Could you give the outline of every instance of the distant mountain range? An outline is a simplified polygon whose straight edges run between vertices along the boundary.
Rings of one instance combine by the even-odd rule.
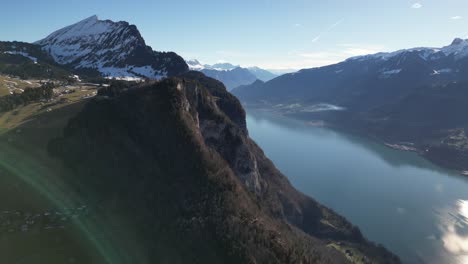
[[[265,82],[275,78],[279,76],[280,75],[271,72],[271,71],[259,68],[260,67],[253,66],[255,67],[251,67],[247,68],[249,71],[257,77],[257,79]]]
[[[387,141],[398,142],[411,142],[420,150],[424,149],[424,155],[444,164],[451,162],[450,167],[462,170],[468,170],[468,140],[465,135],[465,131],[468,127],[468,119],[464,105],[468,105],[466,93],[468,87],[468,40],[456,39],[449,45],[441,48],[417,48],[401,50],[393,52],[354,57],[340,63],[324,67],[302,70],[296,73],[286,74],[265,83],[256,83],[236,88],[232,92],[246,104],[279,109],[303,118],[322,118],[337,125],[360,130],[367,134],[371,133]],[[315,105],[324,103],[336,106],[346,111],[333,111],[319,114],[313,111]],[[440,151],[453,151],[453,155],[441,155]]]
[[[343,62],[333,65],[310,69],[305,69],[295,73],[286,74],[267,82],[261,87],[244,87],[233,91],[242,101],[251,102],[261,100],[266,100],[272,103],[301,101],[309,103],[320,102],[330,102],[352,108],[366,109],[396,100],[421,85],[428,84],[441,83],[466,79],[468,71],[468,40],[455,39],[451,45],[443,48],[417,48],[388,53],[381,53],[351,58]]]
[[[187,63],[191,70],[200,71],[206,75],[210,77],[214,78],[224,83],[229,91],[239,86],[244,85],[251,84],[257,80],[268,81],[278,76],[266,70],[256,67],[243,68],[239,66],[228,63],[221,63],[210,65],[201,63],[197,60],[188,60]]]

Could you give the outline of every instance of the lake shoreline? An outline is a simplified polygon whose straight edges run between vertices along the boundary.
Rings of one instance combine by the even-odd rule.
[[[445,169],[451,170],[462,176],[468,177],[468,171],[460,168],[460,165],[455,165],[451,163],[447,162],[447,159],[441,158],[440,155],[435,154],[431,153],[431,150],[423,146],[419,146],[412,142],[405,142],[405,143],[386,140],[381,137],[377,135],[368,133],[362,129],[357,128],[353,129],[338,125],[339,124],[326,123],[328,128],[335,129],[346,133],[350,133],[354,135],[367,138],[372,140],[389,148],[394,149],[400,151],[409,152],[413,152],[432,163]]]
[[[431,151],[423,146],[419,146],[415,143],[411,142],[401,142],[385,139],[381,136],[369,132],[362,128],[341,125],[336,122],[324,119],[312,119],[301,117],[292,113],[285,113],[271,108],[245,107],[247,110],[251,109],[251,110],[277,114],[289,118],[304,122],[307,125],[314,127],[325,127],[360,137],[364,137],[372,140],[389,148],[406,152],[413,152],[432,163],[445,169],[451,170],[462,176],[468,177],[468,170],[464,168],[460,168],[462,165],[455,165],[440,157],[440,155],[430,153]]]
[[[448,250],[446,242],[449,237],[456,239],[463,238],[468,227],[468,223],[461,231],[453,232],[453,217],[463,212],[460,203],[468,204],[468,177],[436,165],[414,152],[411,141],[400,141],[397,147],[388,140],[380,140],[370,134],[366,136],[355,131],[336,128],[330,123],[295,118],[276,112],[247,109],[247,125],[250,135],[264,150],[268,158],[277,165],[280,170],[286,173],[292,184],[302,192],[313,197],[326,206],[343,215],[361,229],[364,235],[372,241],[377,241],[401,257],[402,263],[459,263],[460,256]],[[410,148],[398,149],[403,145]]]

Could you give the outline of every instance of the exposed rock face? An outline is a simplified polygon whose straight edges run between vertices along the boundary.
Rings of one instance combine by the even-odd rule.
[[[349,248],[365,262],[382,263],[397,263],[398,259],[387,251],[365,240],[357,228],[335,213],[295,190],[286,179],[265,156],[259,147],[249,138],[245,122],[245,113],[237,99],[228,93],[218,81],[205,77],[200,73],[190,72],[178,78],[151,84],[144,84],[120,93],[107,89],[100,92],[101,96],[90,102],[78,116],[71,120],[62,137],[50,142],[50,151],[62,160],[77,183],[94,202],[104,204],[103,214],[117,209],[132,217],[126,220],[132,223],[131,234],[137,234],[146,243],[143,250],[148,257],[148,262],[191,263],[347,263],[346,253],[339,249]]]
[[[200,123],[200,130],[207,145],[215,149],[229,164],[231,168],[239,178],[246,186],[250,191],[261,196],[262,188],[256,159],[248,147],[248,142],[246,142],[246,136],[245,131],[230,122],[217,123],[217,122],[206,118],[202,115]],[[225,144],[230,141],[229,145]]]
[[[200,131],[206,144],[214,149],[223,156],[233,170],[250,191],[260,196],[262,187],[256,159],[248,147],[248,136],[245,121],[245,113],[241,107],[237,99],[228,93],[222,84],[210,78],[206,78],[202,73],[191,72],[182,76],[188,79],[194,79],[198,82],[205,82],[206,87],[211,87],[211,90],[218,96],[212,101],[204,101],[209,104],[210,109],[215,110],[219,116],[223,116],[230,113],[224,121],[219,122],[212,118],[210,111],[204,111],[203,108],[197,109],[197,117],[199,124]],[[195,84],[195,88],[184,89],[187,91],[199,91],[199,87]],[[225,106],[231,104],[230,109]],[[197,108],[199,102],[197,99],[196,104]],[[227,112],[223,112],[223,105],[226,111]],[[237,119],[238,123],[232,122]],[[228,142],[232,144],[225,144]]]
[[[179,56],[172,52],[159,52],[153,51],[151,47],[147,46],[135,25],[131,25],[126,22],[115,22],[108,20],[99,20],[95,15],[84,20],[56,31],[45,38],[36,42],[39,45],[54,58],[57,63],[70,66],[76,69],[94,69],[100,72],[105,77],[128,78],[132,77],[134,78],[141,77],[153,79],[159,79],[163,77],[176,75],[187,71],[188,67],[184,60]]]

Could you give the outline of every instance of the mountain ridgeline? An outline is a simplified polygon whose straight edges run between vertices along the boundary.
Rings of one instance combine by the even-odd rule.
[[[468,141],[466,134],[468,123],[466,116],[466,94],[468,90],[468,40],[455,39],[451,45],[441,48],[417,48],[351,58],[338,64],[317,68],[302,70],[298,72],[281,76],[265,83],[257,82],[251,85],[242,86],[233,90],[233,94],[250,107],[265,107],[282,111],[295,116],[309,120],[323,120],[334,126],[352,130],[381,139],[386,142],[405,145],[436,162],[461,171],[468,170]],[[312,111],[314,105],[329,104],[343,111]]]
[[[441,48],[418,48],[388,53],[380,53],[373,55],[354,57],[340,63],[319,68],[305,69],[295,73],[286,74],[267,82],[263,86],[251,87],[246,86],[240,89],[236,89],[232,92],[243,101],[253,103],[262,100],[272,104],[293,102],[314,103],[321,103],[325,102],[334,104],[358,111],[365,111],[384,104],[395,102],[424,85],[442,84],[452,81],[465,80],[468,73],[468,40],[455,39],[451,45]]]
[[[63,162],[69,173],[65,174],[80,193],[89,199],[89,204],[99,204],[103,216],[118,215],[129,226],[126,230],[140,241],[144,241],[138,249],[142,253],[138,263],[253,263],[370,263],[398,263],[399,259],[384,249],[367,241],[356,228],[342,217],[296,190],[248,136],[244,111],[239,101],[226,90],[222,83],[197,72],[189,72],[175,78],[149,83],[102,88],[98,96],[87,103],[79,114],[70,120],[62,136],[49,142],[49,152]],[[131,263],[133,251],[120,251],[122,263]],[[125,248],[115,238],[115,248]],[[120,230],[110,232],[117,235]]]
[[[34,43],[39,45],[54,58],[56,62],[63,65],[67,65],[74,69],[83,71],[92,69],[97,71],[107,77],[140,77],[154,79],[158,79],[167,76],[173,76],[187,71],[188,67],[183,59],[173,52],[157,52],[147,45],[136,27],[126,22],[115,22],[108,20],[99,20],[96,15],[54,32],[47,37]]]
[[[67,80],[72,78],[72,71],[62,66],[55,62],[54,58],[42,50],[40,46],[22,42],[12,42],[0,41],[0,74],[15,76],[25,79],[44,79]]]
[[[205,64],[201,64],[198,60],[188,60],[187,63],[192,71],[193,70],[203,72],[207,76],[211,77],[220,81],[225,85],[228,90],[231,90],[237,87],[244,85],[248,85],[253,83],[257,80],[268,81],[276,77],[276,75],[266,70],[256,67],[243,68],[239,66],[233,65],[229,63],[219,63],[212,65]]]
[[[236,67],[236,68],[229,70],[204,69],[201,72],[208,76],[216,79],[222,81],[225,86],[230,90],[241,85],[250,84],[256,81],[257,77],[254,75],[247,69]]]
[[[31,78],[40,79],[69,80],[78,75],[82,79],[94,79],[99,78],[135,80],[140,79],[158,79],[181,74],[190,70],[182,57],[173,52],[164,52],[154,51],[151,47],[147,46],[136,26],[123,21],[115,22],[108,20],[99,20],[95,15],[79,22],[56,31],[45,38],[34,43],[14,42],[0,42],[0,73],[16,76],[25,79]]]

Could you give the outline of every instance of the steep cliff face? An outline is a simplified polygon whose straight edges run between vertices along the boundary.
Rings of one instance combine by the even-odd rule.
[[[295,190],[288,181],[265,156],[259,147],[249,138],[245,122],[245,113],[240,104],[219,82],[197,73],[190,72],[177,78],[151,84],[144,84],[120,93],[108,92],[112,89],[101,90],[99,97],[89,103],[80,114],[69,122],[63,137],[53,140],[49,146],[50,152],[63,161],[69,172],[70,180],[93,203],[98,203],[104,215],[115,212],[129,224],[131,232],[144,242],[142,248],[147,262],[178,263],[345,263],[356,260],[377,263],[397,263],[398,259],[381,247],[377,247],[365,240],[357,228],[335,213]],[[123,257],[128,259],[132,252],[122,252]]]
[[[79,22],[56,31],[45,38],[36,42],[39,45],[54,58],[57,63],[70,66],[75,69],[82,70],[87,70],[92,69],[96,70],[106,77],[127,78],[136,78],[141,77],[153,79],[159,79],[168,76],[173,76],[187,71],[188,67],[184,60],[179,56],[172,52],[159,52],[153,51],[151,47],[147,46],[143,38],[135,25],[131,25],[127,22],[115,22],[108,20],[99,20],[95,15]]]

